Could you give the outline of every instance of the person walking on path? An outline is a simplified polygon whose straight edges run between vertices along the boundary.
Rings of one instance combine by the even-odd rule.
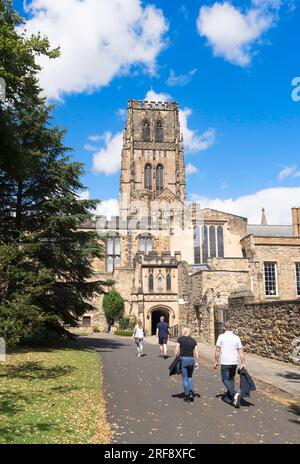
[[[138,357],[142,357],[143,356],[144,340],[144,330],[143,321],[139,320],[137,324],[135,325],[133,333],[132,338],[134,338],[137,348],[137,355]]]
[[[227,389],[227,392],[223,399],[228,403],[233,404],[236,408],[240,408],[240,393],[236,392],[235,387],[235,376],[239,359],[240,359],[241,369],[246,367],[245,364],[245,358],[241,341],[239,337],[233,333],[230,322],[226,322],[224,327],[226,333],[219,335],[216,343],[215,356],[215,363],[214,368],[217,369],[219,364],[219,360],[221,356],[221,377],[224,384]]]
[[[158,340],[160,347],[160,353],[159,357],[164,357],[164,359],[167,359],[167,347],[169,332],[169,324],[164,320],[164,316],[160,316],[160,321],[157,326],[157,334]]]
[[[198,351],[197,344],[196,340],[191,337],[190,329],[185,327],[182,331],[182,336],[178,338],[178,341],[175,350],[175,357],[181,356],[182,381],[184,392],[184,401],[189,402],[194,402],[193,381],[193,375],[194,369],[199,369]]]

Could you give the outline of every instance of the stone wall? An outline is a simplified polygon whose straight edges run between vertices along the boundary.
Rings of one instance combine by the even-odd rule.
[[[240,336],[246,352],[254,353],[258,355],[276,359],[282,361],[292,362],[293,354],[295,347],[295,339],[300,337],[300,301],[283,301],[277,302],[251,303],[242,296],[236,295],[230,298],[227,313],[227,320],[231,321],[236,333]]]
[[[253,278],[252,285],[252,290],[257,301],[293,300],[298,298],[296,284],[295,263],[300,261],[300,237],[257,237],[250,234],[241,241],[242,247],[246,256],[251,264],[251,270]],[[266,296],[264,285],[264,262],[276,262],[278,294],[275,296]]]

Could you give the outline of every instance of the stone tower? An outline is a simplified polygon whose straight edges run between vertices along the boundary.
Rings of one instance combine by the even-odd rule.
[[[129,100],[126,127],[124,132],[123,141],[120,187],[120,214],[123,218],[134,217],[139,218],[151,215],[150,208],[154,203],[158,203],[163,200],[173,204],[179,203],[185,205],[185,169],[182,137],[180,131],[178,106],[176,102],[153,102],[133,100]]]

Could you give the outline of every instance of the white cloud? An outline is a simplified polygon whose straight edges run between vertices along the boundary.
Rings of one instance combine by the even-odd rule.
[[[89,200],[90,198],[90,192],[88,191],[84,191],[80,193],[79,194],[79,199],[82,200]]]
[[[183,110],[179,110],[179,117],[181,130],[185,147],[188,152],[196,152],[208,149],[211,146],[215,143],[216,133],[215,129],[210,128],[202,134],[199,135],[196,131],[189,129],[188,124],[188,119],[192,113],[192,109],[186,108]]]
[[[93,152],[97,151],[97,147],[94,146],[90,144],[85,144],[84,146],[84,150],[88,151]]]
[[[192,201],[199,202],[202,208],[206,207],[246,217],[249,219],[249,223],[256,224],[260,224],[261,218],[261,210],[263,206],[266,210],[268,224],[292,224],[291,213],[291,208],[295,206],[300,206],[300,187],[279,187],[277,188],[264,189],[252,194],[240,197],[236,199],[222,199],[216,198],[214,199],[194,194],[189,195]]]
[[[123,135],[122,131],[114,135],[113,136],[110,132],[106,132],[103,137],[104,138],[105,148],[101,148],[98,152],[94,154],[93,159],[93,168],[95,172],[103,173],[109,175],[117,173],[120,168],[121,162],[121,154],[123,139]]]
[[[283,2],[280,0],[252,0],[251,6],[244,13],[239,9],[228,2],[220,3],[216,2],[211,7],[205,6],[200,8],[199,16],[197,22],[197,28],[200,35],[206,37],[208,42],[213,48],[214,55],[223,57],[230,62],[242,66],[247,66],[251,61],[253,54],[255,53],[254,46],[258,44],[262,36],[268,29],[276,24],[278,17],[278,11]]]
[[[192,69],[189,73],[180,75],[176,75],[174,71],[171,68],[169,76],[166,82],[167,86],[184,86],[188,84],[191,80],[193,76],[197,71],[197,69]]]
[[[291,166],[290,165],[283,167],[283,168],[279,173],[278,177],[279,181],[281,181],[289,177],[295,178],[300,177],[300,171],[297,171],[297,166]]]
[[[224,180],[221,184],[220,188],[223,190],[227,189],[229,186],[227,182],[225,181]]]
[[[102,138],[102,136],[97,134],[98,135],[90,135],[88,138],[88,140],[95,142],[100,141]]]
[[[144,98],[144,100],[158,102],[158,101],[162,102],[166,102],[171,100],[172,98],[169,94],[165,93],[157,93],[152,89],[148,91]]]
[[[43,67],[40,78],[42,87],[49,98],[60,99],[66,93],[78,93],[86,91],[90,92],[109,84],[114,77],[121,74],[129,74],[131,67],[137,65],[142,65],[150,74],[155,72],[157,56],[166,45],[165,36],[168,26],[162,11],[151,4],[143,7],[141,0],[31,0],[26,3],[27,11],[31,17],[21,29],[26,29],[28,35],[40,33],[48,37],[52,48],[61,46],[61,57],[51,61],[47,57],[39,56],[38,61]]]
[[[198,168],[192,164],[190,163],[188,164],[187,164],[185,169],[186,175],[188,175],[193,174],[198,172]]]
[[[125,121],[126,120],[127,112],[126,108],[122,108],[118,109],[116,113],[117,113],[118,117],[123,121]]]
[[[97,207],[96,211],[96,215],[100,216],[101,215],[106,216],[109,218],[112,216],[118,216],[119,214],[119,203],[117,199],[113,198],[111,199],[102,201]]]

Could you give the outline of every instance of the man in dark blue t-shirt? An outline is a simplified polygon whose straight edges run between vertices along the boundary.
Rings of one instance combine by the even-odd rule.
[[[167,346],[169,331],[169,324],[164,320],[164,316],[160,316],[160,321],[157,326],[157,334],[158,340],[160,347],[160,357],[164,357],[166,360],[167,356]]]

